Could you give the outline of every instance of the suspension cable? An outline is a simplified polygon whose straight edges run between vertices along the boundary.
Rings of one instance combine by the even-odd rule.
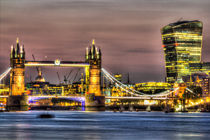
[[[11,69],[11,68],[10,66],[7,70],[0,75],[0,81],[5,78],[10,71]]]
[[[108,79],[112,82],[115,83],[116,86],[121,88],[123,90],[130,94],[137,96],[141,96],[141,97],[143,96],[152,97],[159,96],[157,97],[164,96],[169,96],[167,95],[171,94],[171,89],[168,90],[155,95],[150,95],[137,91],[136,90],[131,88],[124,84],[119,81],[109,73],[103,68],[102,67],[102,71],[107,79]],[[176,90],[175,88],[174,90]],[[136,94],[137,93],[139,94]]]

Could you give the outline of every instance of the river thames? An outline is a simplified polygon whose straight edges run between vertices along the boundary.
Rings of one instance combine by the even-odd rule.
[[[184,140],[205,140],[210,139],[210,113],[170,113],[166,114],[162,112],[122,112],[124,113],[116,112],[118,113],[110,112],[96,112],[62,111],[53,111],[47,112],[55,115],[55,118],[45,119],[37,118],[37,116],[46,111],[31,111],[27,112],[6,112],[0,113],[0,140],[26,140],[49,139],[74,139],[85,140],[92,139],[96,140],[105,139],[130,140],[138,139],[151,140],[155,139],[156,140],[175,140],[179,139]]]

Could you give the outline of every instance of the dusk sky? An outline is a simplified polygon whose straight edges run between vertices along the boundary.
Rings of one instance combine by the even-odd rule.
[[[58,58],[62,60],[74,60],[83,61],[85,56],[85,48],[91,44],[91,40],[94,38],[97,46],[101,48],[103,57],[102,66],[110,72],[127,74],[129,71],[131,82],[164,81],[165,75],[165,66],[164,55],[162,46],[160,29],[167,24],[181,20],[199,20],[203,22],[203,42],[202,61],[210,61],[210,7],[210,0],[0,0],[0,74],[9,66],[9,60],[10,46],[16,42],[16,38],[20,37],[20,44],[24,44],[26,52],[26,60],[32,60],[32,54],[34,54],[37,60],[54,60]],[[68,73],[69,69],[55,68],[43,68],[43,74],[46,80],[54,83],[59,82],[55,72],[58,70],[61,76]],[[33,80],[36,75],[35,69],[31,68],[27,72],[26,76],[32,75]]]

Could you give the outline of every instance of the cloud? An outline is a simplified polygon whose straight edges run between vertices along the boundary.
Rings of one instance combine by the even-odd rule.
[[[103,66],[110,67],[110,71],[126,73],[126,71],[132,73],[135,81],[146,81],[153,78],[158,81],[164,78],[164,56],[161,44],[161,39],[160,28],[183,17],[183,19],[190,20],[198,19],[204,22],[204,30],[203,55],[205,61],[210,61],[210,57],[208,53],[210,50],[209,45],[210,19],[209,14],[210,10],[208,5],[210,4],[209,0],[148,0],[60,0],[15,0],[13,1],[0,1],[0,55],[2,59],[0,61],[1,65],[0,69],[4,69],[4,67],[9,65],[9,60],[10,45],[15,43],[16,36],[20,37],[21,43],[25,45],[26,53],[28,59],[32,59],[31,56],[33,54],[40,60],[46,56],[50,59],[60,58],[64,60],[84,60],[85,48],[90,44],[92,39],[96,38],[96,44],[102,49],[103,57]],[[144,76],[148,74],[153,76]]]

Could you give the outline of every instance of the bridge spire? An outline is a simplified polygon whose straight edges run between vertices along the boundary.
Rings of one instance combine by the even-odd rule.
[[[92,40],[92,45],[95,45],[95,39]]]
[[[19,44],[19,38],[17,36],[16,43]]]

